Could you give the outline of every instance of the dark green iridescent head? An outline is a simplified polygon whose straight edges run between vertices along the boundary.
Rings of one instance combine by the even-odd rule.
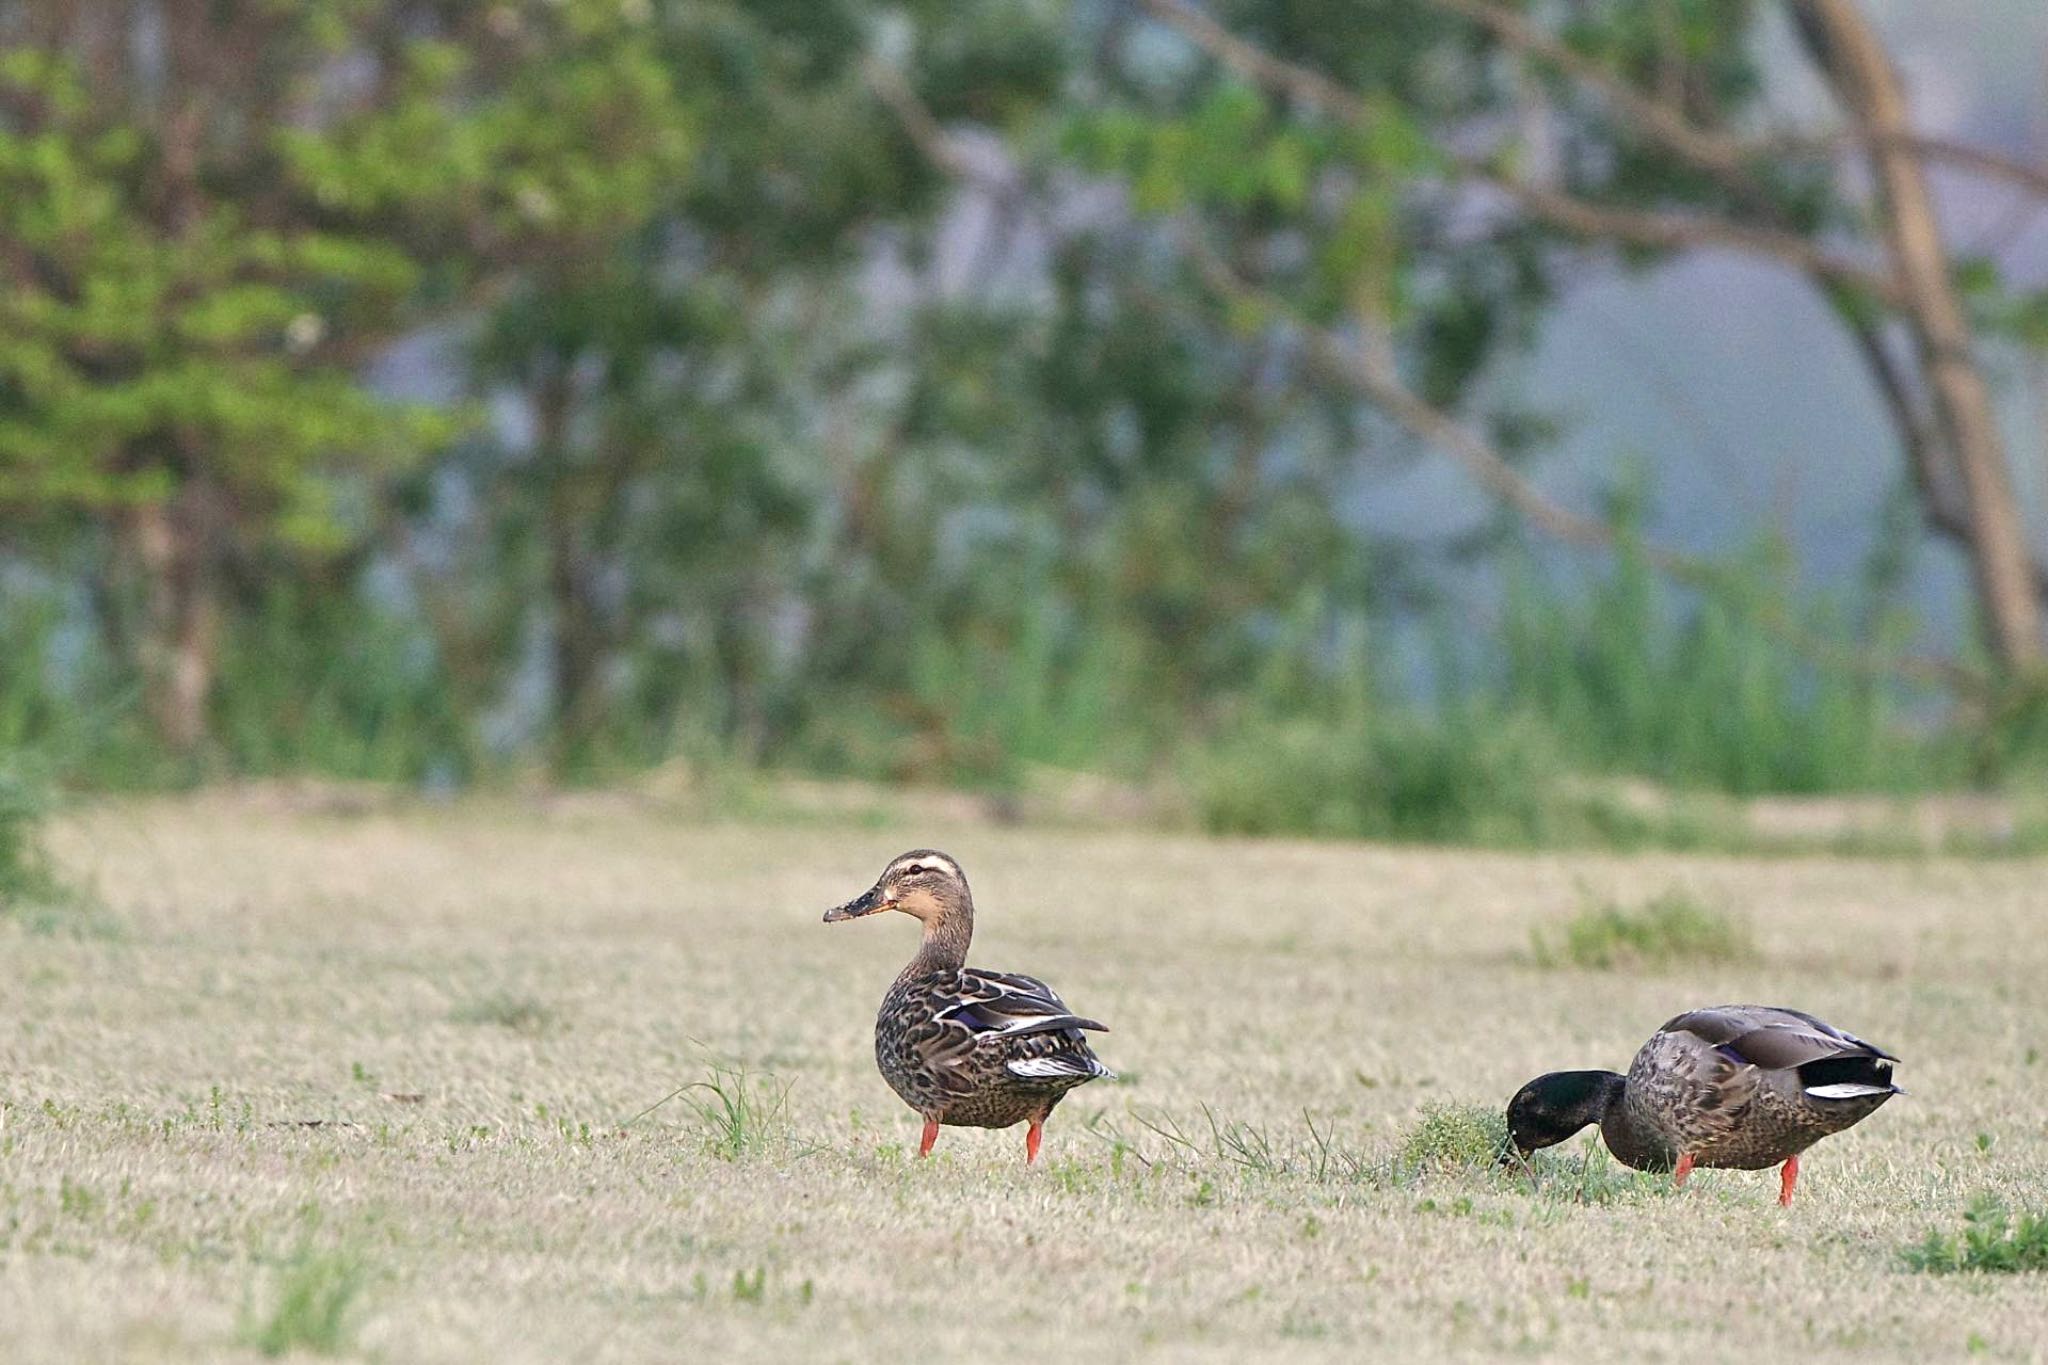
[[[1551,1072],[1526,1083],[1508,1104],[1507,1119],[1511,1141],[1520,1156],[1563,1142],[1590,1124],[1599,1123],[1622,1092],[1625,1078],[1608,1070]]]

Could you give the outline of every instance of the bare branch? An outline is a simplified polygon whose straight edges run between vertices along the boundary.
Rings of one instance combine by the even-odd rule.
[[[878,59],[870,59],[864,65],[863,72],[867,83],[877,96],[896,116],[901,126],[924,157],[945,174],[970,182],[980,182],[985,179],[950,135],[945,132],[931,112],[898,71]]]
[[[1483,435],[1419,395],[1401,379],[1388,341],[1380,334],[1360,345],[1304,318],[1279,299],[1247,282],[1192,232],[1187,235],[1189,255],[1209,287],[1235,305],[1255,310],[1262,317],[1283,319],[1306,343],[1312,358],[1390,416],[1418,440],[1451,456],[1479,483],[1539,530],[1568,543],[1602,551],[1617,548],[1613,526],[1557,503],[1520,472]],[[1775,604],[1759,611],[1758,622],[1817,666],[1868,677],[1895,677],[1979,697],[1989,689],[1981,675],[1951,660],[1924,656],[1882,656],[1816,639]],[[1648,565],[1674,580],[1705,591],[1727,590],[1728,574],[1713,562],[1645,541],[1637,547]]]
[[[1316,71],[1282,59],[1237,36],[1186,0],[1140,0],[1142,7],[1247,80],[1281,92],[1342,122],[1363,126],[1369,119],[1369,110],[1363,101],[1347,88]]]
[[[1968,550],[1970,527],[1959,477],[1934,425],[1910,389],[1900,361],[1887,350],[1876,326],[1844,309],[1841,318],[1871,374],[1899,432],[1926,528]],[[2048,563],[2035,556],[2030,568],[2039,593],[2048,600]]]
[[[2048,200],[2048,168],[2034,166],[1997,152],[1936,135],[1904,130],[1884,134],[1860,126],[1837,133],[1789,133],[1761,138],[1749,143],[1750,154],[1759,157],[1829,157],[1851,154],[1873,155],[1901,150],[1928,162],[1943,164],[1983,179],[1999,182],[2041,199]]]
[[[1967,549],[1969,541],[1969,523],[1957,474],[1933,422],[1910,387],[1901,361],[1890,353],[1877,327],[1851,310],[1841,310],[1840,318],[1863,359],[1905,447],[1908,469],[1927,528]],[[2048,565],[2036,562],[2032,573],[2044,594],[2048,594]]]
[[[1209,289],[1236,305],[1252,308],[1262,317],[1284,319],[1307,344],[1312,359],[1324,370],[1339,377],[1393,417],[1416,438],[1456,459],[1476,481],[1550,536],[1587,548],[1610,549],[1615,539],[1607,523],[1576,512],[1549,498],[1478,434],[1423,398],[1400,381],[1388,341],[1381,335],[1364,345],[1354,344],[1330,329],[1310,322],[1278,298],[1251,285],[1192,232],[1184,235],[1190,258]],[[1646,554],[1659,569],[1675,570],[1684,564],[1679,555],[1650,547]]]
[[[1862,292],[1889,306],[1902,306],[1905,296],[1897,283],[1881,273],[1842,258],[1797,234],[1699,215],[1611,206],[1592,202],[1515,178],[1490,176],[1485,181],[1531,215],[1555,228],[1583,237],[1672,250],[1718,248],[1774,259],[1807,275]]]
[[[1911,132],[1904,132],[1872,140],[1878,150],[1903,149],[1924,159],[1942,162],[1985,178],[1998,180],[2048,200],[2048,169],[2030,166],[2000,154],[1941,137]]]

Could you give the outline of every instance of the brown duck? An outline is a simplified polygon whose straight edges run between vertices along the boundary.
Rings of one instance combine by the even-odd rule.
[[[965,962],[973,927],[973,899],[957,861],[934,850],[916,850],[896,857],[869,891],[823,915],[828,923],[896,909],[921,921],[922,945],[883,998],[875,1029],[876,1064],[892,1089],[925,1119],[919,1155],[929,1155],[941,1125],[1006,1128],[1025,1121],[1027,1163],[1037,1159],[1045,1120],[1069,1090],[1096,1078],[1114,1075],[1094,1055],[1082,1031],[1108,1031],[1103,1023],[1073,1015],[1053,989],[1035,978],[968,967]]]
[[[1672,1170],[1680,1187],[1694,1166],[1757,1170],[1782,1163],[1780,1203],[1789,1205],[1799,1173],[1799,1155],[1815,1141],[1856,1124],[1901,1091],[1892,1083],[1893,1054],[1808,1014],[1781,1007],[1734,1005],[1692,1011],[1668,1021],[1638,1052],[1626,1077],[1607,1071],[1554,1072],[1530,1081],[1512,1098],[1507,1114],[1511,1140],[1521,1155],[1565,1140],[1589,1124],[1598,1123],[1607,1148],[1625,1165],[1639,1170]]]

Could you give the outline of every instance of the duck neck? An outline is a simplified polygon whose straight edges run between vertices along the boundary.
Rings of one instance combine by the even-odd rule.
[[[1603,1141],[1613,1155],[1626,1166],[1640,1170],[1668,1169],[1675,1159],[1670,1142],[1660,1134],[1631,1100],[1624,1078],[1617,1075],[1606,1089],[1599,1121]]]
[[[904,973],[906,978],[958,972],[965,965],[972,934],[973,911],[971,900],[943,907],[924,920],[922,945]]]

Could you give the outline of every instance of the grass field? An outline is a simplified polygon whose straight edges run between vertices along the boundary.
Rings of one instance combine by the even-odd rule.
[[[55,831],[60,860],[101,907],[0,924],[0,1324],[8,1360],[249,1358],[296,1348],[388,1361],[1290,1359],[1531,1357],[1609,1360],[2042,1358],[2048,1344],[2048,1275],[1916,1274],[1901,1252],[1990,1192],[2019,1209],[2048,1207],[2048,875],[2043,863],[1554,857],[973,828],[681,824],[624,802],[322,815],[226,797],[88,809]],[[1469,1165],[1398,1159],[1432,1105],[1496,1104],[1541,1069],[1622,1064],[1655,1024],[1686,1006],[1744,1000],[1802,1005],[1900,1052],[1907,1097],[1810,1153],[1798,1202],[1779,1210],[1772,1173],[1701,1172],[1681,1195],[1570,1144],[1530,1182]],[[1040,974],[1114,1029],[1097,1046],[1123,1079],[1080,1089],[1053,1119],[1039,1167],[1022,1166],[1022,1131],[946,1130],[931,1162],[913,1159],[918,1122],[885,1088],[870,1059],[872,1010],[915,939],[902,916],[826,927],[818,919],[903,848],[931,842],[961,858],[978,893],[978,963]],[[1746,924],[1736,950],[1594,971],[1531,944],[1590,907],[1675,901]],[[702,1088],[625,1121],[713,1070],[749,1097],[732,1125]]]

